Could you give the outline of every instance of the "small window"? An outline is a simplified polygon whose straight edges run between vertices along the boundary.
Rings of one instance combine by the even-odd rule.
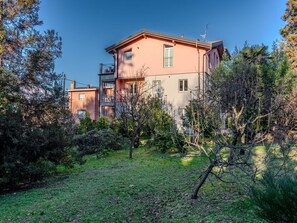
[[[81,120],[85,118],[86,116],[86,111],[84,110],[78,110],[77,113],[78,118]]]
[[[106,117],[113,118],[114,116],[114,108],[112,107],[107,106],[103,106],[102,109],[102,115]]]
[[[132,49],[125,51],[124,54],[125,60],[132,60],[132,55],[133,57],[132,53]]]
[[[164,67],[172,67],[173,65],[173,46],[165,45],[164,48],[164,55],[163,62]]]
[[[129,83],[129,93],[134,94],[138,93],[137,92],[137,83],[135,82],[133,83]]]
[[[85,100],[85,95],[86,94],[83,93],[79,94],[79,100]]]
[[[184,92],[188,91],[188,80],[186,79],[182,80],[179,80],[179,91]]]
[[[161,93],[162,88],[161,87],[161,80],[154,80],[153,79],[152,84],[153,93]]]
[[[109,110],[107,106],[103,106],[102,110],[103,116],[106,116],[107,117],[109,113]]]

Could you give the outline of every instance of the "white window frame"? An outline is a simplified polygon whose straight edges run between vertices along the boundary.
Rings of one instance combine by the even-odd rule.
[[[163,50],[163,67],[173,67],[173,46],[169,45],[164,45]]]
[[[178,84],[178,88],[179,92],[188,92],[189,88],[188,83],[188,79],[179,79]],[[182,82],[182,86],[181,84]],[[186,82],[186,86],[185,84]]]
[[[85,93],[79,93],[78,98],[80,100],[85,100],[86,98],[86,97]]]

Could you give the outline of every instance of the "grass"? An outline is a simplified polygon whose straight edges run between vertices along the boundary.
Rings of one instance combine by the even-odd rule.
[[[197,201],[191,199],[191,193],[199,175],[207,164],[206,158],[193,154],[183,157],[176,154],[172,155],[160,154],[143,147],[134,151],[134,159],[127,159],[128,151],[117,151],[104,158],[98,160],[95,156],[87,156],[87,161],[85,165],[77,166],[73,169],[69,170],[60,169],[60,174],[47,180],[44,184],[32,189],[8,194],[0,195],[0,222],[262,222],[256,216],[249,200],[241,194],[234,185],[228,185],[213,181],[208,181],[204,186]]]

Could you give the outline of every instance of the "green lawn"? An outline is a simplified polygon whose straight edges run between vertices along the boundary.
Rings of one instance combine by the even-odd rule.
[[[216,181],[208,182],[203,188],[198,200],[189,199],[197,178],[207,163],[205,158],[193,154],[183,157],[176,155],[166,155],[140,148],[134,152],[134,156],[132,160],[127,159],[128,151],[121,151],[113,152],[107,157],[99,160],[94,156],[88,156],[86,165],[77,166],[69,172],[50,178],[42,185],[36,188],[10,194],[0,195],[0,222],[134,222],[261,222],[256,216],[249,201],[239,193],[235,186],[225,185]]]

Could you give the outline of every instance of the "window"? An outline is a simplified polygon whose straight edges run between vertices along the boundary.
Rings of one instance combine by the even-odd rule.
[[[80,93],[79,96],[79,100],[85,100],[85,94],[84,93]]]
[[[155,94],[160,93],[161,93],[162,88],[161,87],[161,80],[154,80],[153,79],[152,84],[153,93],[157,93]]]
[[[128,50],[124,52],[124,56],[125,60],[132,60],[132,55],[133,57],[132,53],[132,49]]]
[[[173,46],[165,45],[164,48],[164,57],[163,61],[164,63],[164,67],[172,67],[173,65]]]
[[[106,81],[102,81],[103,88],[114,88],[115,82],[111,81],[113,82],[109,81],[108,82]]]
[[[137,83],[135,82],[133,83],[129,83],[129,93],[134,94],[138,93],[137,92]]]
[[[179,91],[184,92],[188,91],[188,80],[186,79],[182,80],[179,80]]]
[[[77,113],[77,115],[80,120],[85,118],[86,116],[86,111],[84,110],[78,110]]]
[[[102,109],[102,115],[106,117],[113,118],[114,116],[114,108],[112,107],[107,106],[103,106]]]
[[[109,117],[108,116],[109,112],[109,108],[107,106],[103,106],[102,110],[103,116]]]

